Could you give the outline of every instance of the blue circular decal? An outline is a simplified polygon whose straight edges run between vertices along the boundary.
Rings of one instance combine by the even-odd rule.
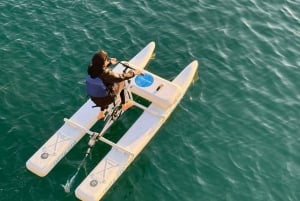
[[[142,87],[147,87],[152,85],[154,81],[154,79],[152,75],[148,74],[139,74],[141,75],[137,75],[135,78],[135,82],[137,86]]]

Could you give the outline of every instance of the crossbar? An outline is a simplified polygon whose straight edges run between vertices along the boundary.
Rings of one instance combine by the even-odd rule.
[[[128,154],[133,156],[134,154],[129,151],[125,148],[105,138],[101,136],[98,139],[103,142],[113,147],[114,148],[115,148],[124,152],[128,153]],[[94,135],[96,133],[94,132],[93,132],[76,122],[70,119],[64,118],[64,121],[69,124],[73,126],[77,127],[83,130],[88,134],[90,135]]]
[[[148,109],[148,108],[141,104],[134,101],[134,105],[143,110],[153,115],[161,118],[165,118],[165,116],[153,111]]]

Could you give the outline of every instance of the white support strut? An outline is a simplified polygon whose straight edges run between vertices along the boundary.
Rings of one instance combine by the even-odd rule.
[[[134,101],[134,105],[139,108],[151,114],[152,115],[162,118],[165,118],[165,115],[162,115],[153,111],[148,109],[148,108],[141,104],[136,102],[137,101]]]
[[[98,139],[103,142],[113,147],[114,148],[122,151],[129,154],[129,155],[133,156],[135,155],[123,147],[118,145],[115,143],[101,136]],[[95,132],[93,132],[81,125],[76,122],[75,122],[70,119],[64,118],[64,121],[72,126],[78,127],[79,128],[83,130],[88,134],[92,136],[93,134],[94,136]]]

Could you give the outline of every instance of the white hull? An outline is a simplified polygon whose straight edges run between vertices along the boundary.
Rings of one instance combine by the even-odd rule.
[[[42,177],[47,175],[55,166],[74,146],[86,133],[85,130],[80,129],[69,124],[65,123],[26,163],[26,167],[31,171],[37,175]],[[88,129],[90,129],[97,121],[97,116],[99,112],[99,108],[92,108],[95,104],[89,99],[70,119],[70,120],[79,124]],[[150,59],[152,55],[155,48],[155,43],[151,42],[142,50],[134,57],[129,62],[140,68],[144,68]],[[122,69],[121,64],[118,64],[114,70]]]
[[[171,82],[157,76],[155,76],[154,83],[149,87],[139,87],[133,84],[132,92],[147,99],[153,103],[148,108],[136,121],[117,143],[117,145],[121,146],[132,154],[119,149],[113,148],[111,150],[76,189],[75,193],[78,198],[85,201],[93,201],[100,200],[103,196],[135,158],[144,148],[166,120],[182,98],[193,79],[198,66],[198,61],[193,61]],[[159,86],[163,86],[160,90],[156,92],[155,89]]]

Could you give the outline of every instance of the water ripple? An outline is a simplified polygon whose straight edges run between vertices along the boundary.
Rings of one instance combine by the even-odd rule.
[[[1,80],[1,100],[0,115],[2,134],[0,138],[0,165],[1,182],[0,191],[4,200],[19,200],[21,194],[25,200],[75,200],[74,194],[66,196],[59,184],[64,183],[81,158],[84,142],[75,147],[62,161],[50,175],[40,180],[25,169],[25,162],[63,123],[62,119],[71,115],[79,108],[86,99],[84,89],[84,80],[86,69],[93,53],[99,49],[105,49],[112,55],[125,60],[129,58],[147,43],[154,40],[156,44],[156,56],[148,66],[151,71],[171,80],[191,61],[195,59],[200,61],[198,77],[170,118],[147,147],[104,199],[111,200],[277,200],[299,200],[300,196],[297,189],[299,172],[299,128],[300,101],[299,88],[300,64],[299,55],[300,45],[299,28],[300,20],[299,11],[300,5],[298,1],[268,2],[252,0],[247,2],[235,1],[219,1],[197,0],[172,2],[168,1],[153,2],[147,1],[130,2],[114,1],[107,2],[87,1],[17,1],[8,0],[0,3],[1,12],[0,17],[2,24],[0,28]],[[88,173],[100,159],[94,159],[87,169]],[[78,174],[78,183],[86,176]]]

